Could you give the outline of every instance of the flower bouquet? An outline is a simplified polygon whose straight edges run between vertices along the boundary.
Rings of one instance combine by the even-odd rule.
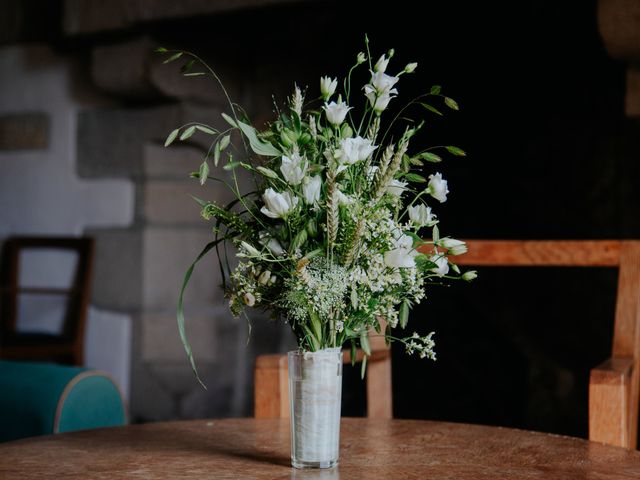
[[[178,330],[196,376],[196,367],[185,332],[183,294],[194,267],[201,258],[224,242],[235,247],[237,262],[234,268],[220,262],[225,293],[233,316],[246,315],[246,308],[262,309],[289,325],[297,339],[299,350],[289,354],[290,393],[292,410],[292,464],[299,467],[327,467],[337,463],[341,381],[341,348],[348,345],[354,355],[358,347],[365,352],[362,370],[364,376],[371,334],[383,335],[388,342],[401,342],[409,353],[435,360],[433,332],[425,336],[395,334],[407,326],[410,309],[424,298],[426,285],[448,278],[474,279],[475,271],[461,273],[450,257],[466,252],[465,243],[439,234],[439,219],[426,201],[445,202],[449,193],[447,182],[438,171],[423,177],[424,163],[439,163],[443,152],[463,157],[465,153],[455,146],[438,146],[413,150],[410,143],[423,124],[406,118],[408,108],[442,115],[428,100],[433,99],[456,111],[458,103],[442,94],[439,86],[412,100],[384,124],[383,114],[395,98],[400,77],[413,72],[418,64],[410,63],[394,76],[387,73],[393,49],[372,62],[367,39],[365,52],[358,54],[339,91],[337,78],[321,77],[319,96],[296,87],[286,105],[264,131],[253,127],[244,112],[229,100],[230,113],[222,115],[227,127],[221,130],[198,122],[184,125],[169,133],[165,146],[198,133],[212,136],[211,146],[198,171],[192,174],[203,186],[208,181],[230,189],[236,199],[227,206],[197,198],[203,219],[213,222],[213,237],[186,273],[178,304]],[[185,75],[211,75],[227,95],[217,73],[191,52],[161,49],[169,62],[187,58],[182,70]],[[238,172],[241,168],[254,177],[255,189],[246,193],[239,189]],[[359,68],[368,70],[368,81],[362,89],[352,90],[351,77]],[[224,176],[210,176],[211,166],[221,168]]]

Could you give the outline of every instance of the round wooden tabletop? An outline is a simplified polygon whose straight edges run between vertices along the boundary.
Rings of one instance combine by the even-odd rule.
[[[278,479],[454,479],[458,480],[507,479],[640,479],[640,453],[568,437],[496,427],[409,420],[375,420],[348,418],[342,420],[340,465],[330,470],[296,470],[289,466],[289,420],[233,419],[159,423],[86,431],[35,438],[0,444],[0,478],[131,479],[179,478],[184,479],[229,479],[233,478]]]

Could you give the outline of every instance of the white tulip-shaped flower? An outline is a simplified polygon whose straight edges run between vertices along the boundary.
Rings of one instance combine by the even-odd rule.
[[[407,209],[409,217],[413,224],[419,227],[425,226],[431,224],[434,220],[435,216],[436,215],[432,214],[431,208],[423,204],[420,204],[415,206],[411,206]]]
[[[408,183],[396,179],[392,179],[389,183],[386,191],[391,194],[399,198],[404,192]]]
[[[390,59],[385,56],[387,55],[383,54],[378,60],[375,65],[374,67],[374,71],[376,72],[380,72],[384,73],[385,72],[388,65]]]
[[[299,185],[302,181],[306,174],[307,168],[307,162],[297,153],[295,153],[290,156],[292,157],[282,156],[282,163],[280,169],[286,181],[291,185]]]
[[[288,192],[279,193],[269,187],[262,196],[262,198],[265,204],[261,209],[262,213],[271,218],[283,218],[292,210],[297,206],[299,199]]]
[[[349,196],[338,190],[337,189],[335,193],[339,205],[343,205],[344,206],[353,204],[355,200],[354,199],[353,197]]]
[[[382,72],[375,72],[371,78],[371,85],[381,94],[388,94],[397,93],[397,91],[392,87],[399,81],[399,77],[390,76]]]
[[[302,189],[305,202],[310,205],[314,205],[318,203],[320,197],[322,182],[320,175],[312,177],[306,177],[303,181]]]
[[[448,188],[447,181],[443,179],[441,174],[438,172],[429,176],[429,182],[427,188],[428,193],[437,200],[442,203],[447,200],[447,195],[449,192]]]
[[[348,107],[346,103],[340,100],[338,103],[334,102],[327,104],[323,107],[328,121],[332,124],[338,126],[343,123],[346,116],[348,112],[352,107]]]
[[[394,240],[394,248],[384,253],[384,264],[389,267],[394,268],[411,268],[415,267],[415,262],[414,257],[419,254],[413,247],[413,240],[410,236],[402,234],[398,238]]]
[[[466,243],[463,241],[447,237],[442,239],[437,244],[446,249],[447,249],[449,255],[460,255],[466,253],[468,250]]]
[[[321,77],[320,82],[320,89],[322,97],[325,101],[329,99],[335,92],[337,87],[337,78],[332,79],[326,75],[325,77]]]
[[[449,266],[447,258],[441,254],[436,254],[431,256],[429,260],[437,265],[429,270],[437,275],[437,276],[442,277],[449,272]]]
[[[356,163],[367,159],[377,147],[372,144],[371,140],[358,136],[354,138],[348,138],[341,140],[340,147],[336,152],[335,156],[339,163],[343,165],[352,165]]]

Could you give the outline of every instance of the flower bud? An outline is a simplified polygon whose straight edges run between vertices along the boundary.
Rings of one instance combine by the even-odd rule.
[[[322,97],[325,101],[329,99],[335,92],[337,87],[337,78],[332,79],[326,75],[325,77],[321,77],[320,82],[320,88]]]
[[[477,271],[471,270],[470,271],[466,271],[462,276],[462,279],[466,281],[471,281],[477,278]]]
[[[344,123],[341,128],[341,137],[344,139],[349,138],[353,136],[353,129],[348,125],[350,124]]]
[[[414,62],[415,63],[410,63],[405,66],[404,72],[407,73],[413,73],[417,67],[418,64]]]
[[[306,228],[307,232],[310,237],[314,237],[318,234],[317,222],[313,218],[308,221]]]
[[[261,273],[258,279],[258,283],[262,285],[266,285],[269,281],[271,276],[271,272],[269,270],[265,270],[265,271]]]
[[[357,54],[357,64],[359,65],[365,62],[366,60],[366,56],[363,51]]]

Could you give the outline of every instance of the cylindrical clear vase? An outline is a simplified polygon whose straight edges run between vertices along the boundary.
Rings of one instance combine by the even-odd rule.
[[[296,468],[330,468],[338,464],[342,381],[342,356],[340,348],[329,348],[314,352],[305,352],[293,351],[288,353],[291,441],[291,465]]]

